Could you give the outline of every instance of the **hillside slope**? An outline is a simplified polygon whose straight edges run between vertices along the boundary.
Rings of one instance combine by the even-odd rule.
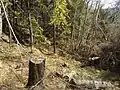
[[[78,88],[76,84],[77,83],[70,83],[70,82],[73,78],[77,80],[87,80],[87,81],[91,80],[95,80],[113,81],[115,82],[120,77],[115,74],[113,74],[108,71],[108,72],[97,70],[93,68],[88,67],[84,68],[80,68],[80,62],[76,61],[75,60],[70,58],[69,55],[64,56],[66,57],[60,57],[62,56],[52,54],[50,55],[45,55],[35,48],[33,48],[33,53],[31,54],[29,53],[31,48],[23,46],[17,46],[16,44],[8,45],[10,44],[5,42],[1,40],[0,41],[0,90],[22,90],[26,89],[24,88],[27,82],[28,74],[28,63],[31,56],[35,57],[33,58],[45,57],[46,59],[46,68],[45,72],[44,81],[45,90],[74,90],[76,89],[74,88]],[[83,89],[82,87],[82,90],[86,90],[85,88]],[[81,90],[80,88],[78,89],[75,90]],[[86,89],[89,90],[93,90],[93,89]],[[67,78],[64,77],[67,76]],[[97,90],[95,88],[94,90]],[[71,74],[72,73],[73,73],[75,74]],[[118,90],[120,89],[115,89]],[[71,75],[71,77],[69,76]],[[109,88],[108,90],[110,90]],[[113,90],[112,88],[111,90]]]

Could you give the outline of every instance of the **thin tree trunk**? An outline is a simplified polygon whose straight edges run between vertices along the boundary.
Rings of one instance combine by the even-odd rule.
[[[53,36],[53,45],[54,53],[56,53],[56,26],[54,24]]]
[[[30,29],[29,27],[30,31],[30,41],[31,53],[33,52],[32,47],[33,49],[33,34],[32,23],[31,18],[31,14],[29,12],[29,19]]]
[[[31,5],[31,1],[28,0],[27,8],[28,10],[28,18],[29,26],[30,38],[30,44],[31,54],[33,52],[32,47],[33,49],[33,31],[32,27],[31,14],[31,10],[32,6]]]
[[[9,26],[9,42],[10,46],[12,42],[12,32]],[[10,21],[11,19],[12,21],[11,20],[12,23],[11,23],[13,27],[13,17],[12,18],[9,16],[12,16],[10,12],[8,17]],[[7,12],[10,10],[6,9],[6,13]]]
[[[12,40],[12,33],[10,27],[9,28],[9,42],[11,46]]]
[[[0,38],[2,35],[2,14],[1,7],[0,8]],[[1,2],[0,5],[1,6]]]

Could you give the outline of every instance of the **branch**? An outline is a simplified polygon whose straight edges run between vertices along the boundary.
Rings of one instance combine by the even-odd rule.
[[[4,4],[2,0],[1,0],[1,4],[2,4],[5,15],[7,21],[10,29],[12,32],[15,39],[18,45],[19,44],[20,44],[17,38],[11,25],[9,21],[8,17]]]
[[[4,5],[3,0],[0,0],[5,14],[5,17],[8,23],[10,29],[17,43],[17,48],[20,54],[21,58],[21,61],[22,59],[23,61],[21,52],[18,46],[20,45],[21,46],[20,42],[18,40],[12,27],[8,18],[8,16]],[[23,64],[24,66],[24,63]]]
[[[96,25],[100,30],[103,34],[105,38],[106,41],[107,39],[107,38],[102,28],[99,26],[98,21],[99,12],[101,8],[100,5],[100,1],[98,7],[98,8],[96,16]]]
[[[8,5],[6,2],[5,8],[5,10]],[[2,16],[5,14],[3,11]]]

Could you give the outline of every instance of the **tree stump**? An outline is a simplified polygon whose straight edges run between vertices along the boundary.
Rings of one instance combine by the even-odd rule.
[[[29,73],[28,82],[26,86],[27,88],[37,88],[35,87],[39,88],[37,87],[41,88],[43,85],[43,80],[45,68],[45,58],[41,58],[43,57],[40,58],[36,60],[35,61],[32,57],[29,61]],[[32,90],[34,89],[30,89]]]

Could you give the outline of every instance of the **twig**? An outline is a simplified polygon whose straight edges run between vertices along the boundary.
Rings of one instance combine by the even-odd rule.
[[[25,85],[25,84],[19,77],[13,69],[11,68],[12,66],[6,62],[9,67],[10,70],[12,71],[19,81]]]
[[[40,80],[33,86],[28,90],[31,90],[33,89],[42,82],[46,77],[45,77]]]
[[[5,6],[5,10],[8,5],[7,3]],[[2,16],[5,14],[3,11]]]

